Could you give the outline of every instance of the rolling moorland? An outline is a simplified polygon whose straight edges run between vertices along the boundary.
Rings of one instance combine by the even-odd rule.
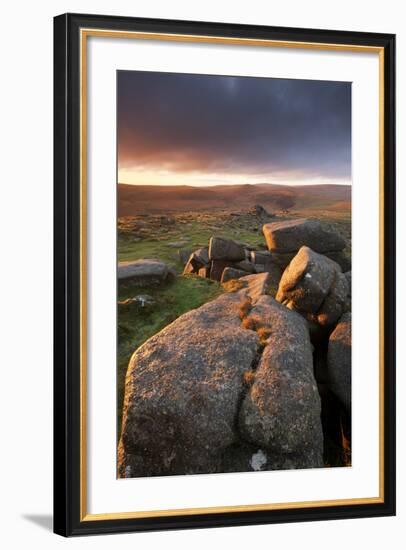
[[[169,266],[172,276],[163,284],[153,285],[136,283],[130,279],[120,280],[118,287],[118,391],[117,395],[118,417],[118,438],[121,433],[122,416],[125,376],[130,358],[134,351],[150,338],[183,314],[200,306],[223,294],[224,288],[219,281],[183,272],[190,253],[202,247],[206,247],[212,237],[231,239],[252,250],[265,251],[267,247],[262,230],[264,223],[308,218],[326,221],[346,242],[344,252],[348,258],[351,254],[351,187],[336,185],[288,186],[266,184],[248,185],[227,185],[202,188],[182,186],[135,186],[119,184],[118,189],[118,262],[126,262],[148,258],[160,260]],[[338,437],[325,438],[324,465],[344,465],[350,462],[349,453],[350,428],[340,419],[340,426],[331,426],[331,432],[340,432]],[[278,288],[278,279],[270,283],[269,294],[274,297]],[[337,404],[326,401],[324,409]]]
[[[318,215],[330,213],[334,216],[348,213],[350,209],[351,193],[351,187],[344,185],[318,185],[292,186],[268,184],[242,185],[224,185],[209,187],[171,186],[151,186],[118,184],[118,217],[130,216],[142,213],[159,213],[197,211],[218,211],[224,209],[236,210],[258,204],[271,211],[287,210],[313,212]]]

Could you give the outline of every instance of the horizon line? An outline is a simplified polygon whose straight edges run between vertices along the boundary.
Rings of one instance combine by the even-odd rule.
[[[131,183],[118,181],[116,185],[126,185],[135,187],[139,186],[158,187],[180,187],[203,188],[209,188],[230,186],[237,187],[261,185],[266,185],[278,187],[316,187],[329,186],[352,187],[352,181],[345,183],[314,183],[316,182],[308,183],[272,183],[268,182],[238,183],[233,183],[197,184],[165,184],[159,183],[155,184],[147,183]]]

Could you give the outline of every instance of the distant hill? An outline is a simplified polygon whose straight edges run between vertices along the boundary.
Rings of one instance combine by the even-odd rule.
[[[134,185],[118,184],[118,217],[135,215],[143,212],[147,213],[176,212],[227,209],[233,210],[247,208],[259,203],[270,211],[291,210],[319,210],[340,211],[351,210],[351,186],[339,185],[323,185],[289,186],[263,183],[265,184],[223,185],[208,187],[174,186]]]

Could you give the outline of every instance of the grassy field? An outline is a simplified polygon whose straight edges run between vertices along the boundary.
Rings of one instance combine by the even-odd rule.
[[[196,249],[200,247],[207,246],[210,238],[213,234],[219,235],[243,242],[259,248],[265,248],[265,242],[262,233],[255,232],[252,230],[243,228],[237,229],[233,227],[222,226],[220,230],[209,226],[203,227],[197,222],[192,222],[186,227],[178,227],[171,229],[166,229],[165,236],[148,238],[137,241],[128,235],[120,235],[118,241],[118,260],[123,261],[157,257],[169,263],[179,270],[182,268],[177,251],[178,248],[189,248]],[[184,244],[178,247],[171,247],[172,242],[183,242]]]

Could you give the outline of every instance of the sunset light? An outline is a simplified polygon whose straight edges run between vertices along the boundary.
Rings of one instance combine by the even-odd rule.
[[[268,183],[286,185],[327,184],[351,184],[351,83],[335,82],[162,73],[118,71],[118,183],[138,185],[178,185],[205,186]]]

